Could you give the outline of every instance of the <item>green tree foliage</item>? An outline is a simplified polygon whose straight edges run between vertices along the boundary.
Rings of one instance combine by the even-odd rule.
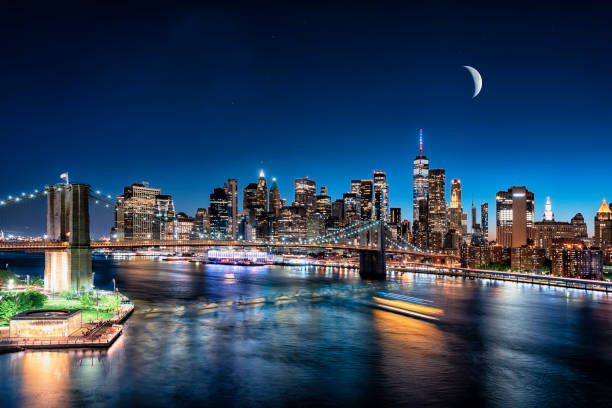
[[[0,325],[8,325],[11,317],[16,314],[28,310],[35,309],[39,309],[43,307],[47,297],[43,294],[37,291],[23,291],[25,292],[3,294],[0,299]]]

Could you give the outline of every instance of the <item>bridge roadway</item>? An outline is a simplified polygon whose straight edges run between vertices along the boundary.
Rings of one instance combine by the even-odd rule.
[[[367,250],[375,250],[376,246],[365,246],[330,243],[261,242],[255,242],[224,240],[127,240],[125,241],[91,241],[90,248],[95,249],[128,249],[158,247],[217,247],[221,246],[234,247],[284,248],[302,248],[325,249],[358,251]],[[18,241],[16,242],[0,242],[0,251],[28,251],[32,252],[39,251],[69,249],[69,242],[33,241]],[[428,258],[443,263],[454,260],[456,256],[448,254],[423,252],[408,249],[388,248],[384,251],[388,253],[408,255],[413,257]]]

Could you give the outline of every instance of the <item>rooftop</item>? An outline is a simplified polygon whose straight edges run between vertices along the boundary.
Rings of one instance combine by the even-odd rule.
[[[75,315],[76,314],[81,313],[81,309],[71,309],[73,310],[65,309],[52,310],[42,309],[35,309],[31,310],[25,311],[11,317],[11,320],[65,320]]]

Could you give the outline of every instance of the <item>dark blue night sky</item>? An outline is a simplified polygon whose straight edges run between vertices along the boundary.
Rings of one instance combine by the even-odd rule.
[[[277,178],[282,196],[293,201],[293,178],[307,176],[328,187],[334,200],[350,189],[351,178],[371,178],[373,168],[387,171],[392,207],[402,207],[404,218],[411,219],[411,163],[418,150],[417,128],[425,128],[425,152],[434,168],[446,168],[448,190],[451,177],[463,180],[463,207],[489,201],[490,223],[494,227],[495,192],[516,185],[526,185],[536,196],[536,219],[541,217],[546,196],[551,196],[556,219],[565,220],[582,211],[592,232],[594,215],[603,197],[612,198],[610,178],[612,143],[612,13],[603,5],[583,3],[572,7],[556,3],[506,8],[439,1],[412,7],[399,2],[365,6],[349,2],[330,5],[261,4],[257,7],[176,5],[169,11],[151,3],[127,6],[100,3],[87,10],[80,7],[9,9],[0,16],[0,127],[2,135],[0,197],[58,182],[60,172],[69,171],[73,181],[87,183],[115,196],[126,185],[144,180],[174,196],[177,209],[193,214],[197,207],[208,207],[208,195],[229,177],[239,179],[239,190],[257,178],[260,169]],[[473,82],[463,65],[475,66],[483,76],[483,91],[472,100]],[[10,231],[24,211],[1,209],[0,220]],[[107,234],[109,214],[98,232]],[[33,230],[44,226],[29,218]]]

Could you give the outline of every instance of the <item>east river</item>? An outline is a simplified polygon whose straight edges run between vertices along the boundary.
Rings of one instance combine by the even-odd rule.
[[[212,406],[217,407],[284,406],[500,406],[507,407],[612,406],[612,296],[600,293],[507,282],[468,279],[409,273],[391,278],[394,292],[431,300],[444,309],[444,316],[434,324],[361,305],[350,290],[365,285],[354,270],[305,267],[242,267],[169,262],[147,259],[119,260],[94,260],[95,286],[111,290],[114,277],[120,291],[135,301],[136,309],[119,340],[109,350],[31,351],[0,355],[0,406],[86,407],[107,406]],[[345,298],[245,307],[227,307],[206,313],[205,304],[247,298],[269,297],[334,288],[350,294]],[[0,262],[18,273],[42,276],[43,255],[0,254]],[[391,283],[381,283],[380,290]]]

